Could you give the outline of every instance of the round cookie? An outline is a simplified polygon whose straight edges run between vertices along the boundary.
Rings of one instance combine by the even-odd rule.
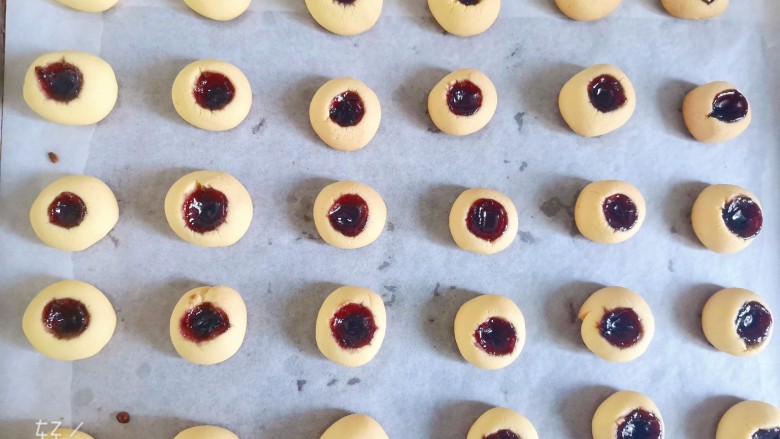
[[[47,245],[65,251],[81,251],[91,246],[106,236],[118,222],[118,204],[113,192],[106,184],[94,177],[83,175],[71,175],[56,180],[43,190],[32,204],[29,217],[32,228],[40,240]]]
[[[597,409],[592,420],[592,433],[593,439],[663,439],[666,433],[662,417],[658,408],[652,400],[641,393],[629,391],[619,391],[607,398]]]
[[[449,219],[449,225],[452,236],[457,245],[465,250],[480,254],[495,254],[507,248],[514,241],[518,228],[518,215],[514,205],[508,197],[496,191],[488,189],[468,189],[459,195],[451,209]]]
[[[649,306],[642,297],[623,287],[607,287],[594,292],[585,302],[579,310],[578,317],[582,320],[581,335],[584,343],[592,352],[603,359],[613,362],[626,362],[636,359],[646,351],[653,338],[655,329],[654,318]]]
[[[186,121],[196,127],[210,131],[224,131],[234,128],[244,120],[250,111],[252,103],[252,91],[248,80],[244,74],[234,65],[219,60],[199,60],[188,65],[177,75],[172,87],[172,102],[178,114]]]
[[[83,52],[66,51],[47,53],[37,58],[27,70],[24,81],[23,96],[26,103],[39,116],[50,121],[66,125],[87,125],[94,124],[104,119],[114,108],[118,94],[118,86],[114,72],[110,65],[99,57]]]
[[[330,426],[323,434],[320,439],[389,439],[386,433],[378,422],[366,415],[358,414],[351,414],[340,419]]]
[[[730,0],[661,0],[663,7],[669,14],[678,18],[697,20],[710,19],[718,16],[724,13],[728,6]]]
[[[171,341],[179,355],[192,363],[204,365],[211,365],[223,362],[233,356],[241,346],[246,332],[247,320],[247,310],[243,300],[238,292],[226,286],[203,286],[191,290],[184,294],[174,307],[169,324]]]
[[[634,112],[636,104],[635,92],[633,86],[624,72],[614,66],[603,64],[598,64],[585,69],[574,76],[562,87],[559,97],[559,110],[564,120],[575,133],[585,137],[594,137],[604,135],[621,127],[630,119]]]
[[[571,19],[579,21],[592,21],[600,19],[610,14],[620,5],[622,0],[554,0],[561,12]]]
[[[362,148],[372,140],[379,127],[381,116],[381,107],[377,95],[366,85],[357,79],[344,77],[331,80],[324,84],[315,94],[311,102],[309,110],[310,120],[312,127],[321,140],[329,146],[340,151],[354,151]]]
[[[580,193],[575,204],[574,215],[576,225],[581,234],[590,240],[595,242],[611,244],[619,243],[629,239],[637,233],[643,224],[646,213],[645,201],[638,189],[627,182],[615,180],[607,180],[589,183]]]
[[[250,225],[253,214],[253,207],[251,197],[243,185],[234,177],[224,172],[203,170],[190,173],[180,178],[169,190],[165,199],[165,211],[167,220],[172,230],[182,239],[190,243],[207,247],[223,247],[232,245],[244,236]]]
[[[760,232],[763,225],[763,210],[757,197],[745,188],[733,185],[718,184],[709,186],[700,193],[693,205],[691,219],[694,232],[703,245],[713,251],[720,253],[734,253],[742,250],[747,247]]]
[[[185,3],[194,11],[202,16],[218,21],[228,21],[238,17],[246,11],[250,5],[251,0],[221,0],[217,3],[212,0],[184,0]]]
[[[744,401],[734,405],[722,416],[717,428],[715,439],[774,439],[780,435],[780,410],[768,403],[757,401]]]
[[[744,356],[755,355],[766,347],[771,339],[773,328],[773,317],[765,300],[760,296],[749,290],[738,288],[727,288],[717,292],[708,300],[704,307],[702,317],[702,327],[707,340],[718,350],[737,356]]]
[[[507,408],[496,407],[485,412],[474,422],[467,435],[467,439],[538,439],[538,435],[535,429],[529,420],[515,411]]]
[[[457,312],[454,323],[454,331],[456,343],[460,352],[464,359],[473,365],[483,369],[492,370],[503,368],[511,364],[519,355],[524,345],[526,336],[524,318],[521,311],[514,302],[505,297],[497,295],[481,295],[463,304]]]
[[[335,247],[345,249],[356,249],[370,244],[378,238],[384,228],[387,213],[385,204],[382,198],[373,188],[361,183],[350,181],[340,181],[329,185],[322,189],[315,200],[313,208],[313,218],[315,226],[319,234],[325,242]]]
[[[473,36],[484,32],[491,27],[498,17],[501,5],[501,0],[428,0],[428,6],[433,16],[442,28],[452,34],[460,36]]]
[[[431,91],[428,98],[428,109],[430,117],[438,129],[450,135],[463,136],[479,131],[487,125],[495,113],[497,106],[497,93],[493,84],[485,74],[473,69],[461,69],[450,73],[441,80]]]
[[[311,15],[317,23],[330,32],[340,35],[357,35],[370,29],[378,20],[382,10],[383,0],[306,0],[306,5]]]
[[[92,12],[96,13],[103,12],[115,6],[118,0],[57,0],[59,3],[76,10],[87,12]]]
[[[386,313],[384,303],[381,297],[374,292],[367,289],[353,286],[345,286],[335,290],[326,298],[319,311],[316,322],[316,342],[319,349],[324,356],[334,362],[343,366],[352,367],[362,366],[372,360],[380,350],[386,331]]]
[[[52,431],[48,431],[43,437],[43,439],[94,439],[93,437],[86,433],[80,430],[75,430],[68,428],[56,428],[55,431],[52,427]]]
[[[226,429],[220,427],[208,425],[202,425],[200,426],[192,427],[182,431],[175,436],[174,439],[239,439],[237,435]]]
[[[23,316],[22,328],[27,339],[36,350],[51,358],[68,361],[84,359],[95,355],[110,341],[116,326],[116,314],[111,304],[104,294],[92,285],[74,280],[66,280],[52,284],[38,293],[27,307]]]
[[[752,119],[752,112],[747,99],[734,85],[723,81],[717,81],[700,86],[688,93],[684,99],[682,110],[684,121],[690,133],[696,140],[706,143],[714,143],[723,142],[735,138],[748,128]]]

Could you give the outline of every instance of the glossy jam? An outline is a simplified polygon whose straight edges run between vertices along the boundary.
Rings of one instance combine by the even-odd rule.
[[[369,215],[369,209],[367,204],[363,198],[356,194],[346,194],[339,197],[332,205],[328,213],[329,222],[333,228],[343,235],[349,237],[356,237],[363,231],[367,223]]]
[[[591,104],[599,111],[605,113],[614,111],[622,107],[627,99],[622,85],[619,80],[612,76],[604,74],[595,78],[588,84],[588,93]]]
[[[727,202],[722,211],[722,218],[727,228],[735,235],[744,239],[749,239],[755,237],[761,230],[763,223],[763,214],[760,206],[747,196],[738,196]]]
[[[599,325],[600,334],[612,345],[622,349],[630,347],[636,344],[642,337],[643,333],[643,329],[640,318],[634,310],[630,308],[618,308],[606,311]]]
[[[716,0],[702,0],[705,4],[709,5],[713,3]]]
[[[83,82],[83,76],[80,70],[75,66],[63,60],[43,67],[35,67],[35,73],[38,79],[39,84],[46,97],[55,101],[67,103],[77,98],[82,90]]]
[[[771,329],[773,321],[772,316],[769,311],[762,304],[752,301],[744,304],[739,311],[735,322],[737,334],[740,336],[748,347],[759,345],[765,340]]]
[[[204,302],[187,310],[180,320],[180,329],[183,336],[187,339],[196,343],[212,340],[225,332],[230,328],[230,324],[228,316],[221,308],[210,302]]]
[[[343,5],[350,5],[354,4],[356,0],[334,0],[334,2]]]
[[[209,71],[203,71],[197,80],[193,89],[193,94],[197,103],[203,108],[212,111],[224,109],[233,99],[235,94],[235,88],[232,82],[223,74]]]
[[[776,428],[764,429],[760,429],[755,432],[751,437],[751,439],[780,439],[780,427],[774,427]]]
[[[348,303],[337,310],[330,322],[331,333],[339,346],[344,349],[358,349],[370,344],[377,329],[374,319],[373,314],[369,308],[357,303]]]
[[[188,228],[197,233],[203,234],[215,230],[224,223],[228,212],[228,200],[224,193],[215,189],[198,185],[194,191],[186,197],[183,207],[183,217]]]
[[[712,111],[709,116],[726,123],[734,123],[746,117],[748,112],[748,100],[738,91],[733,89],[723,91],[716,95],[712,104]]]
[[[508,321],[498,317],[491,317],[477,327],[474,334],[475,342],[487,353],[491,355],[500,356],[509,355],[513,353],[517,339],[517,334],[513,325]]]
[[[487,199],[483,198],[475,201],[470,208],[466,218],[466,224],[469,231],[479,238],[487,241],[492,242],[500,238],[506,230],[508,226],[508,215],[502,204],[492,199]]]
[[[329,110],[329,116],[332,121],[342,127],[349,127],[357,125],[362,119],[365,113],[364,103],[359,94],[353,91],[346,91],[333,98]]]
[[[58,339],[71,339],[76,337],[83,333],[89,325],[90,319],[90,315],[85,304],[80,301],[69,298],[64,298],[60,299],[52,299],[44,308],[42,314],[42,321],[47,330]]]
[[[485,439],[522,439],[519,435],[512,431],[507,429],[503,429],[482,437]]]
[[[630,230],[638,222],[638,212],[635,203],[627,196],[623,194],[614,194],[603,201],[602,208],[605,218],[609,226],[614,230],[624,232]]]
[[[63,192],[56,197],[49,206],[48,210],[50,223],[63,228],[68,229],[79,226],[85,218],[87,213],[86,206],[82,198],[75,194],[70,192]]]
[[[466,6],[473,6],[479,4],[481,0],[458,0],[460,3]],[[497,438],[490,438],[493,439],[499,439]]]
[[[481,90],[477,85],[468,80],[456,81],[447,91],[447,104],[450,111],[457,116],[470,116],[476,113],[481,107],[483,98]]]
[[[653,413],[640,409],[635,409],[626,416],[618,426],[617,431],[616,439],[661,439],[663,436],[662,426],[660,420]]]

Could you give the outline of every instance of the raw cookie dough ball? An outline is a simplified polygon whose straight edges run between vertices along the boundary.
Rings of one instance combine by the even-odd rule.
[[[102,12],[107,10],[116,5],[118,0],[56,0],[60,3],[73,9],[86,12]]]
[[[110,65],[101,58],[87,53],[67,51],[43,54],[32,63],[26,73],[23,89],[24,100],[33,111],[46,120],[66,125],[87,125],[94,124],[104,119],[114,107],[118,94],[118,86],[114,72]]]
[[[580,233],[587,238],[595,242],[613,244],[623,242],[636,234],[644,222],[646,211],[645,201],[638,189],[627,182],[614,180],[605,180],[588,184],[580,193],[577,199],[574,212],[575,222]]]
[[[250,6],[251,0],[221,0],[217,2],[210,0],[183,0],[187,5],[198,14],[211,19],[219,21],[229,21],[243,14]]]
[[[334,149],[345,151],[354,151],[362,148],[371,141],[378,129],[381,117],[381,109],[378,97],[369,87],[357,79],[344,77],[331,80],[324,84],[316,93],[311,102],[309,112],[312,127],[321,140]]]
[[[428,5],[434,18],[447,32],[460,36],[473,36],[484,32],[489,29],[498,17],[501,5],[501,0],[428,0]]]
[[[43,437],[43,439],[94,439],[93,437],[86,433],[82,431],[78,431],[68,428],[57,428],[56,431],[52,431],[48,432]]]
[[[497,93],[493,84],[485,74],[473,69],[461,69],[453,72],[444,77],[431,91],[428,98],[428,110],[433,123],[442,131],[450,135],[462,136],[474,133],[486,126],[493,116],[497,107]]]
[[[508,197],[496,191],[488,189],[468,189],[459,195],[452,207],[449,218],[449,225],[452,236],[458,246],[465,250],[480,254],[494,254],[507,248],[514,241],[518,228],[518,215],[514,205]]]
[[[208,425],[203,425],[194,427],[182,431],[173,438],[175,439],[239,439],[237,435],[226,429],[220,427]]]
[[[593,21],[605,17],[614,11],[620,4],[622,0],[555,0],[556,5],[565,15],[572,19],[579,21]]]
[[[763,225],[763,214],[761,206],[756,196],[746,189],[738,186],[721,184],[708,186],[700,193],[693,205],[691,217],[694,232],[703,245],[713,251],[720,253],[734,253],[742,250],[748,246],[761,230]]]
[[[103,293],[90,284],[73,280],[66,280],[52,284],[38,293],[28,306],[23,317],[23,331],[30,344],[37,350],[47,356],[55,359],[69,361],[84,359],[96,354],[110,341],[116,326],[116,316],[112,305]]]
[[[670,15],[680,18],[696,20],[708,19],[716,17],[722,14],[728,8],[729,0],[661,0],[662,5]]]
[[[316,323],[316,341],[319,349],[323,355],[335,363],[349,367],[356,367],[361,366],[371,361],[380,349],[386,332],[386,315],[384,303],[381,297],[374,292],[367,289],[353,286],[345,286],[335,290],[326,298],[319,311]]]
[[[165,201],[165,211],[168,223],[174,232],[182,239],[190,243],[207,247],[223,247],[232,245],[246,233],[252,220],[253,208],[251,197],[243,185],[234,177],[224,172],[204,170],[193,172],[182,177],[168,191]]]
[[[184,294],[176,305],[172,313],[169,326],[171,339],[176,351],[185,359],[195,364],[210,365],[220,363],[230,358],[239,350],[245,336],[247,323],[247,312],[245,304],[238,292],[226,286],[203,286],[191,290]]]
[[[91,246],[106,236],[118,222],[118,204],[113,192],[106,184],[94,177],[83,175],[73,175],[61,178],[53,182],[42,191],[33,203],[30,212],[30,220],[32,228],[40,240],[47,245],[65,251],[81,251]]]
[[[580,309],[578,316],[582,320],[581,335],[586,346],[596,355],[608,361],[617,362],[626,362],[636,359],[646,351],[653,338],[655,329],[654,318],[649,306],[642,297],[623,287],[606,287],[595,292],[587,299]]]
[[[722,417],[717,428],[715,439],[775,439],[780,436],[780,410],[768,403],[757,401],[743,401],[731,407]]]
[[[747,99],[734,85],[727,82],[717,81],[700,86],[688,93],[683,102],[682,112],[684,121],[689,131],[695,139],[707,143],[723,142],[736,137],[746,130],[752,119],[752,113]]]
[[[600,64],[588,68],[580,72],[570,79],[562,88],[559,97],[559,110],[564,120],[575,133],[585,137],[594,137],[604,135],[621,127],[630,119],[635,109],[636,101],[634,89],[626,74],[615,66]]]
[[[362,33],[372,28],[379,18],[383,4],[383,0],[306,0],[307,8],[315,21],[330,32],[341,35],[354,35]]]
[[[337,248],[354,249],[369,245],[377,239],[383,230],[386,220],[386,206],[382,198],[373,188],[361,183],[350,181],[341,181],[329,185],[322,189],[315,201],[313,208],[313,218],[316,229],[325,242]]]
[[[351,414],[340,419],[330,426],[323,434],[320,439],[389,439],[387,435],[379,423],[369,416],[360,414]]]
[[[177,113],[187,122],[201,129],[212,131],[223,131],[231,129],[238,125],[245,119],[249,112],[252,104],[252,92],[249,82],[244,74],[236,66],[222,61],[212,60],[199,60],[188,65],[177,75],[172,88],[172,100]]]
[[[515,411],[507,408],[496,407],[487,411],[476,420],[468,432],[466,439],[538,439],[538,435],[535,429],[529,420]]]
[[[770,341],[773,329],[773,317],[765,300],[760,296],[749,290],[738,288],[728,288],[719,291],[712,296],[704,306],[702,318],[702,327],[707,340],[718,350],[737,356],[745,356],[754,355],[763,350]]]
[[[505,297],[497,295],[482,295],[462,304],[455,317],[454,330],[456,343],[463,358],[473,365],[483,369],[493,370],[503,368],[511,364],[519,355],[525,343],[525,322],[522,312],[514,302]]]
[[[661,439],[665,437],[665,427],[659,409],[651,399],[640,393],[629,391],[621,391],[615,393],[606,399],[597,409],[592,420],[592,433],[593,439]]]

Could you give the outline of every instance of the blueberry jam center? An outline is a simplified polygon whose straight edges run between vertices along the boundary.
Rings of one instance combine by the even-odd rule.
[[[193,89],[193,94],[197,103],[203,108],[211,111],[220,110],[227,106],[233,100],[235,93],[235,88],[232,82],[223,74],[214,72],[203,71],[197,80]]]
[[[588,86],[588,93],[591,104],[599,111],[605,113],[611,112],[616,110],[623,106],[627,99],[622,85],[619,80],[612,76],[606,74],[597,77],[590,82]]]
[[[476,113],[481,107],[483,98],[481,90],[478,86],[467,79],[462,81],[457,81],[451,86],[447,92],[447,103],[448,107],[452,113],[458,116],[470,116]]]
[[[183,217],[188,228],[197,233],[203,234],[215,230],[224,223],[228,212],[228,200],[224,193],[215,189],[198,185],[194,191],[186,198],[183,207]]]
[[[744,239],[749,239],[755,237],[761,230],[763,223],[763,216],[761,208],[750,198],[746,196],[738,196],[727,202],[722,211],[722,217],[725,224],[730,231],[735,235]]]
[[[204,302],[187,310],[180,321],[180,328],[181,332],[185,338],[196,343],[208,341],[213,339],[226,332],[230,327],[229,319],[226,313],[220,308],[210,302]]]
[[[334,97],[331,103],[329,111],[329,116],[332,121],[342,127],[349,127],[357,125],[362,119],[365,113],[364,103],[359,94],[353,91],[347,91]]]
[[[466,6],[473,6],[479,4],[481,0],[458,0],[460,3]],[[499,439],[498,437],[494,438],[491,435],[490,439]]]
[[[475,201],[470,208],[466,220],[467,227],[470,232],[481,239],[492,242],[501,237],[506,230],[508,225],[508,216],[506,211],[502,204],[494,200],[482,198]]]
[[[712,111],[709,116],[726,123],[734,123],[746,117],[748,110],[748,101],[739,91],[732,89],[720,92],[715,97],[712,104]]]
[[[760,429],[753,433],[751,439],[780,439],[780,427],[774,427],[776,428],[764,429]]]
[[[656,415],[647,411],[640,409],[635,409],[626,416],[618,426],[616,439],[661,439],[663,435],[661,423]]]
[[[85,218],[87,211],[84,201],[76,194],[69,192],[62,192],[50,204],[48,210],[50,223],[66,229],[70,229],[79,226]]]
[[[62,60],[48,65],[44,67],[35,67],[35,73],[38,79],[40,86],[47,98],[57,101],[67,103],[77,98],[82,90],[83,82],[83,76],[80,70],[75,66]]]
[[[357,0],[333,0],[334,2],[335,3],[343,5],[350,5],[354,4]]]
[[[331,332],[338,345],[344,349],[358,349],[370,344],[377,329],[374,319],[373,314],[369,308],[357,303],[349,303],[338,309],[330,321]]]
[[[507,429],[503,429],[482,437],[485,439],[521,439],[519,435],[512,431]]]
[[[477,344],[488,354],[497,356],[510,355],[514,350],[517,339],[517,334],[513,325],[508,321],[498,317],[491,317],[477,327],[474,334],[474,338]]]
[[[636,312],[630,308],[617,308],[615,309],[606,311],[598,327],[603,338],[607,340],[612,345],[622,349],[630,347],[634,345],[642,338],[643,332],[643,327],[640,319]]]
[[[328,216],[331,226],[341,234],[348,237],[356,237],[363,231],[367,223],[369,214],[369,209],[367,204],[363,198],[356,194],[346,194],[339,197],[332,205],[328,213]]]
[[[735,322],[737,333],[743,340],[748,347],[759,345],[765,340],[771,328],[773,320],[769,311],[762,304],[752,301],[744,304],[739,311]]]
[[[638,212],[635,203],[627,196],[623,194],[614,194],[603,201],[602,208],[605,218],[609,226],[616,231],[624,232],[630,230],[638,222]]]
[[[85,304],[80,301],[69,298],[53,299],[43,308],[42,319],[44,325],[49,332],[59,339],[71,339],[76,337],[83,333],[88,327],[90,320],[90,315]]]
[[[704,3],[709,5],[713,3],[716,0],[702,0]]]

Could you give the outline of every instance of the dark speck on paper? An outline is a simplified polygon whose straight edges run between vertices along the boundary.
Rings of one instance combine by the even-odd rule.
[[[327,384],[328,387],[330,387],[336,384],[339,381],[336,379],[331,379]]]
[[[355,377],[356,378],[352,378],[346,383],[349,385],[354,385],[360,383],[361,381],[359,378]]]
[[[669,258],[667,268],[669,272],[675,272],[674,262],[671,258],[670,260]]]
[[[306,380],[302,380],[302,379],[296,381],[297,389],[300,393],[302,391],[304,387],[307,382]]]
[[[51,163],[55,164],[56,163],[59,161],[59,158],[57,154],[53,152],[48,152],[47,156]]]
[[[256,125],[252,127],[252,132],[253,134],[257,134],[261,131],[264,126],[266,122],[266,118],[262,118]]]
[[[391,264],[387,261],[384,261],[377,269],[381,271],[387,269],[390,265]]]
[[[520,231],[518,234],[522,242],[530,244],[534,244],[536,242],[536,238],[529,232],[525,231]]]
[[[522,161],[520,167],[519,166],[519,171],[522,172],[528,167],[528,163],[526,161]]]
[[[387,285],[383,286],[383,288],[390,292],[396,292],[397,290],[397,286],[393,285]]]
[[[440,283],[436,283],[435,287],[433,291],[433,296],[435,297],[439,297],[441,294],[439,290],[440,288]]]
[[[525,112],[519,112],[515,114],[514,119],[518,127],[518,132],[521,132],[523,127],[524,122],[524,118]]]

